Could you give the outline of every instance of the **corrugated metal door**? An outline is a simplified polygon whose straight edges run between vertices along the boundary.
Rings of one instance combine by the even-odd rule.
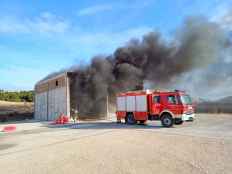
[[[47,102],[48,95],[47,97],[47,92],[43,92],[43,93],[36,94],[36,98],[34,99],[36,99],[35,114],[35,119],[42,120],[47,120],[47,111],[48,105],[47,107],[48,101]]]
[[[57,88],[49,91],[49,105],[48,120],[54,120],[62,113],[66,115],[67,113],[66,107],[67,103],[66,94],[66,88],[64,87],[60,88]]]

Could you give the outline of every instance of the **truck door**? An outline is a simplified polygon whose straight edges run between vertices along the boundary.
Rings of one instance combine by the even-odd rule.
[[[178,114],[178,109],[179,111],[178,104],[177,96],[172,94],[170,95],[168,95],[167,98],[167,109],[173,113],[174,114]]]
[[[152,114],[155,115],[159,115],[159,114],[161,110],[161,105],[160,96],[158,95],[153,95],[152,102]]]

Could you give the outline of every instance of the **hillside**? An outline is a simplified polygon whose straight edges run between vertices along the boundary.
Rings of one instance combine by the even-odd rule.
[[[232,96],[228,96],[228,97],[223,98],[216,101],[218,103],[231,103],[232,105]]]
[[[198,102],[197,107],[197,112],[206,113],[232,113],[232,96],[230,96],[214,101],[206,101]]]

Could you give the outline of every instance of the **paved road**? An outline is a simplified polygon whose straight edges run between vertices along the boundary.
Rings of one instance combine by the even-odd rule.
[[[0,165],[1,173],[79,173],[178,173],[231,173],[232,169],[232,115],[199,115],[195,122],[188,122],[183,125],[172,128],[162,128],[159,122],[148,122],[147,126],[140,125],[130,126],[123,124],[118,124],[109,121],[93,122],[83,122],[76,125],[62,126],[51,126],[46,123],[33,123],[23,124],[23,129],[17,132],[9,134],[0,134]]]

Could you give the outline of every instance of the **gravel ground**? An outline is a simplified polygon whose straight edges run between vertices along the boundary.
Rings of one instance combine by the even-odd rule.
[[[203,174],[207,173],[212,174],[216,173],[220,174],[227,173],[231,173],[232,169],[232,115],[216,115],[200,114],[194,122],[188,122],[183,125],[172,128],[162,128],[159,122],[150,122],[145,126],[142,125],[130,126],[123,124],[118,124],[109,121],[93,122],[82,122],[76,125],[60,126],[50,126],[46,123],[16,123],[20,128],[16,133],[0,133],[0,173],[14,174],[35,173],[41,174],[42,173],[63,173],[67,174],[72,173],[107,173],[146,173],[183,174],[190,173]]]

